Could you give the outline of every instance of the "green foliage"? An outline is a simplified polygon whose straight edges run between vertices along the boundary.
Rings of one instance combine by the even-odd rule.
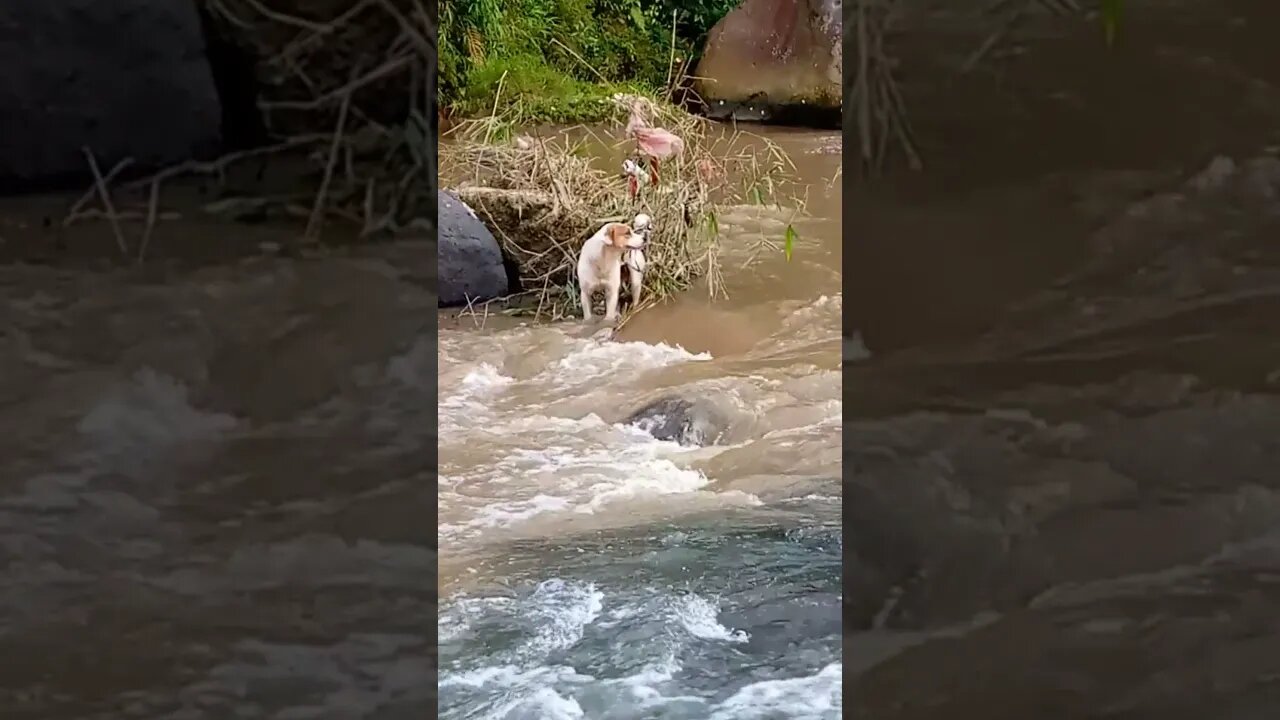
[[[559,122],[589,121],[601,118],[608,110],[607,97],[624,85],[651,91],[662,89],[671,77],[672,35],[672,11],[676,12],[675,56],[687,59],[710,28],[737,0],[470,0],[442,0],[439,31],[439,89],[441,105],[467,116],[490,113],[501,81],[503,104],[519,105],[522,115],[532,119]]]
[[[672,13],[676,13],[676,35],[692,47],[700,47],[712,27],[729,12],[740,4],[742,0],[654,0],[655,15],[664,18],[665,30],[670,33]]]
[[[540,57],[529,55],[493,58],[472,69],[467,84],[457,102],[458,109],[467,114],[485,114],[491,111],[495,99],[507,106],[518,103],[521,108],[514,115],[552,122],[566,122],[587,121],[603,118],[609,110],[609,102],[606,94],[598,87],[547,65]]]

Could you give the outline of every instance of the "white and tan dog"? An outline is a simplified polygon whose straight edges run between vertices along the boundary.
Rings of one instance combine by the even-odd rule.
[[[642,250],[646,241],[645,236],[637,232],[628,224],[612,222],[604,225],[585,242],[578,259],[577,273],[585,322],[592,319],[591,298],[596,291],[602,289],[606,290],[606,322],[617,321],[622,268],[626,265],[625,258],[629,252]],[[632,285],[633,301],[638,294],[639,280],[634,268],[627,266]],[[639,266],[643,268],[643,254]]]

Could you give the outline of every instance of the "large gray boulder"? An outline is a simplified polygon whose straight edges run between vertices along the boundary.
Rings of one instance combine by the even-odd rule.
[[[81,147],[91,148],[105,173],[120,160],[131,157],[138,166],[161,166],[217,151],[220,140],[221,108],[205,49],[200,19],[192,0],[44,0],[0,2],[0,191],[27,191],[84,182],[89,170]]]
[[[468,301],[487,300],[508,294],[508,279],[499,245],[491,233],[468,206],[454,194],[440,189],[438,193],[438,263],[439,307],[451,307],[465,305]]]
[[[717,443],[727,429],[728,419],[709,402],[689,400],[678,397],[664,397],[644,405],[626,417],[622,423],[635,426],[661,441],[673,441],[685,446],[703,446]]]
[[[709,106],[712,117],[733,117],[739,120],[785,120],[794,115],[806,124],[827,124],[838,121],[842,98],[841,0],[745,0],[711,29],[696,71],[696,89]]]

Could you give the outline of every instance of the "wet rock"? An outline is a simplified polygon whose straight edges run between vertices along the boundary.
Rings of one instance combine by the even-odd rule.
[[[823,111],[829,112],[833,120],[839,116],[842,94],[841,3],[837,0],[747,0],[728,14],[711,30],[696,72],[698,93],[708,102],[712,114],[741,119],[785,120],[780,116],[813,115],[795,120],[807,124],[824,124],[815,116]]]
[[[451,307],[464,305],[470,300],[485,300],[507,295],[509,286],[508,278],[501,251],[495,238],[469,207],[455,195],[446,191],[438,191],[438,253],[439,307]]]
[[[8,2],[0,4],[0,118],[0,191],[23,191],[84,183],[88,168],[81,147],[92,148],[104,173],[121,160],[131,157],[138,166],[168,164],[215,151],[220,141],[221,107],[205,52],[200,21],[194,3],[150,0],[92,3],[73,0],[51,0],[47,2]]]
[[[628,416],[624,423],[638,427],[659,440],[676,442],[688,446],[702,446],[717,443],[725,429],[725,419],[710,404],[671,397],[659,399],[646,405]]]

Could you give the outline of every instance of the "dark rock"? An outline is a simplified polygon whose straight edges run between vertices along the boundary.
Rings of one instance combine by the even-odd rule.
[[[708,104],[708,114],[741,120],[754,119],[801,124],[838,126],[842,96],[841,0],[746,0],[711,29],[697,71],[696,90]]]
[[[439,307],[450,307],[464,305],[470,300],[485,300],[503,296],[509,292],[508,274],[498,243],[490,232],[465,203],[450,192],[438,191],[438,253]]]
[[[220,140],[221,107],[205,52],[200,20],[193,2],[166,0],[121,0],[117,2],[87,2],[83,0],[48,0],[44,2],[0,2],[0,146],[0,191],[31,192],[86,182],[88,169],[81,147],[91,148],[104,173],[124,158],[132,158],[137,167],[160,166],[217,152]]]
[[[671,397],[659,399],[644,406],[630,415],[624,422],[642,429],[658,440],[673,441],[685,446],[701,446],[716,443],[725,431],[726,419],[709,404]]]

